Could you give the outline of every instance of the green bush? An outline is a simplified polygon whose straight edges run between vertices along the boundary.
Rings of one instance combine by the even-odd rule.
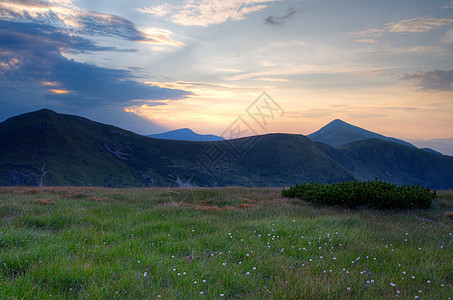
[[[292,198],[297,198],[311,202],[315,204],[332,205],[339,205],[351,208],[364,205],[381,209],[388,208],[429,208],[433,198],[437,197],[436,192],[424,187],[417,185],[404,185],[398,186],[394,184],[378,180],[370,181],[354,181],[328,184],[324,185],[317,183],[305,183],[297,184],[289,188],[282,191],[282,196]]]

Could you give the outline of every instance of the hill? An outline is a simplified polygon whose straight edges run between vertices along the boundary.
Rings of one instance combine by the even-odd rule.
[[[224,140],[223,138],[215,135],[210,134],[206,135],[201,135],[194,132],[191,129],[187,128],[183,128],[177,130],[169,131],[164,133],[149,135],[147,135],[148,137],[155,138],[173,140],[196,141],[219,141]]]
[[[130,186],[162,186],[179,185],[216,186],[234,185],[253,186],[280,186],[292,184],[301,180],[305,174],[306,178],[326,182],[350,179],[352,175],[317,149],[311,141],[301,135],[270,135],[240,139],[239,144],[251,146],[241,157],[231,150],[232,141],[206,142],[196,142],[156,139],[143,136],[112,126],[99,123],[77,116],[59,114],[49,110],[41,110],[8,119],[0,124],[0,185],[42,185],[101,186],[125,187]],[[209,161],[210,145],[225,155],[221,160]],[[292,162],[287,160],[286,152],[298,158]]]
[[[411,144],[407,142],[394,138],[381,135],[361,128],[350,124],[338,119],[331,122],[312,134],[307,135],[312,141],[316,141],[325,143],[334,147],[339,147],[348,143],[361,140],[374,138],[396,143],[412,147],[416,147]]]
[[[411,144],[412,143],[416,146],[422,148],[430,148],[445,155],[453,156],[453,138],[441,138],[439,139],[433,139],[429,140],[415,139],[410,140]]]
[[[435,188],[448,189],[453,186],[453,157],[445,156],[434,153],[430,153],[416,148],[377,139],[368,139],[350,143],[337,148],[321,143],[317,142],[317,147],[324,153],[329,156],[360,180],[372,180],[376,178],[398,184],[419,184]]]
[[[453,188],[453,158],[429,153],[415,148],[380,140],[368,140],[351,143],[338,148],[312,141],[303,135],[285,134],[270,134],[233,140],[212,142],[202,142],[156,139],[143,136],[112,126],[94,122],[82,117],[60,114],[47,110],[41,110],[8,119],[0,124],[0,185],[89,186],[123,187],[182,186],[286,186],[303,181],[315,181],[327,183],[353,179],[382,179],[402,184],[413,183],[427,185],[433,188]]]

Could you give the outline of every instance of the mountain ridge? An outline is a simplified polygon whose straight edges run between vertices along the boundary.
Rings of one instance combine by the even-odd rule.
[[[158,134],[146,135],[147,136],[153,138],[172,140],[197,141],[219,141],[224,140],[223,138],[215,135],[209,134],[202,135],[195,132],[188,128],[182,128],[180,129],[174,130]]]
[[[287,186],[303,181],[314,181],[325,183],[356,179],[383,179],[400,184],[419,184],[436,188],[453,188],[453,157],[431,154],[415,148],[386,141],[372,139],[355,142],[336,148],[320,142],[314,142],[300,134],[269,134],[232,140],[206,142],[154,139],[113,126],[91,121],[83,117],[61,114],[47,110],[41,110],[8,119],[0,124],[0,185],[61,185],[84,186],[130,187],[208,186]]]
[[[359,127],[348,123],[339,119],[335,119],[317,131],[306,136],[313,141],[322,142],[335,147],[339,147],[348,143],[360,140],[374,138],[385,140],[391,142],[397,143],[412,147],[416,147],[413,145],[405,141],[391,137],[387,137],[382,135]]]

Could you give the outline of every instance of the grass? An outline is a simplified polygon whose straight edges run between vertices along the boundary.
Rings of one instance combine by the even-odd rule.
[[[46,188],[0,188],[0,299],[92,299],[156,298],[179,299],[233,299],[237,298],[256,299],[388,299],[398,297],[402,299],[448,299],[453,296],[453,221],[446,214],[453,211],[453,191],[442,191],[429,210],[393,210],[381,211],[364,208],[353,210],[331,207],[317,207],[303,201],[281,198],[279,189],[245,188],[161,189]]]

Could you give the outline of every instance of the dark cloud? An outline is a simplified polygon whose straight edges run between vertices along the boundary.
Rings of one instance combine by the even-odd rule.
[[[421,72],[413,74],[407,74],[402,77],[402,80],[415,81],[423,90],[444,91],[453,91],[453,70],[439,70],[435,69],[437,70],[431,71]]]
[[[113,15],[109,15],[94,13],[90,13],[84,15],[79,18],[79,21],[82,27],[77,31],[82,34],[114,37],[132,41],[153,41],[153,39],[149,37],[145,34],[137,29],[133,23],[121,17]]]
[[[139,41],[161,43],[163,37],[149,35],[137,29],[132,22],[119,16],[83,10],[71,5],[65,7],[62,3],[60,8],[65,8],[65,10],[57,10],[57,6],[44,3],[37,0],[4,0],[0,2],[0,16],[8,21],[21,22],[27,22],[42,25],[49,25],[73,33],[73,34],[110,37],[119,38],[131,41]],[[38,14],[30,12],[35,9],[45,9]],[[14,7],[5,6],[1,6],[2,3],[13,3]],[[77,24],[75,27],[69,24]],[[174,42],[170,40],[167,42]]]
[[[116,50],[114,47],[101,47],[89,40],[76,35],[72,35],[65,31],[49,25],[42,24],[13,22],[0,20],[0,49],[4,50],[19,51],[30,51],[33,49],[38,49],[52,51],[56,49],[69,52],[99,51]]]
[[[131,71],[102,68],[92,64],[82,63],[64,57],[60,52],[75,51],[103,51],[112,49],[98,46],[89,40],[67,33],[49,25],[0,21],[0,110],[8,107],[10,111],[14,111],[14,107],[30,108],[49,107],[97,108],[114,104],[121,107],[129,105],[131,100],[145,100],[182,99],[191,93],[182,90],[161,88],[156,86],[150,86],[136,81]]]
[[[285,21],[294,15],[297,11],[293,8],[289,8],[287,14],[283,16],[279,17],[273,16],[269,16],[264,19],[264,24],[269,25],[278,26],[282,25]]]

